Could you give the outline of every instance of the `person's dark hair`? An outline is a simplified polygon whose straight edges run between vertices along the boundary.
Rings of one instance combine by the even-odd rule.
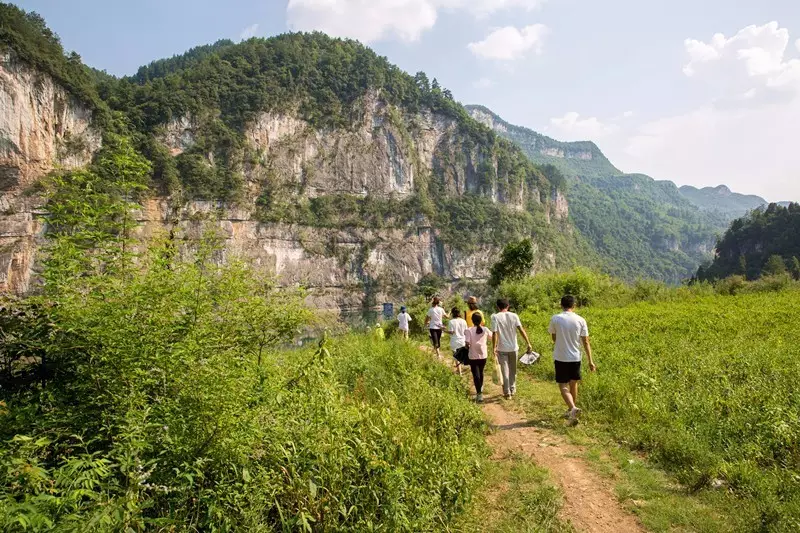
[[[453,318],[460,318],[461,314],[460,309],[459,311],[458,307],[453,307],[451,311],[451,314]]]
[[[481,334],[483,333],[483,328],[481,327],[482,321],[483,323],[483,318],[481,314],[476,312],[471,316],[473,324],[476,328],[476,333],[480,335]]]
[[[441,302],[440,298],[438,297],[433,297],[432,302],[432,306],[434,307],[438,306]]]
[[[567,309],[571,309],[575,308],[576,304],[576,298],[571,295],[566,295],[561,298],[561,307],[566,310]]]
[[[502,311],[508,309],[510,306],[508,299],[502,298],[497,300],[496,305],[498,309],[498,310]]]

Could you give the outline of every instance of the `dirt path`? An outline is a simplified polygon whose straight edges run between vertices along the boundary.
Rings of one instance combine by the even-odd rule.
[[[540,466],[550,471],[552,478],[560,487],[565,499],[561,518],[571,523],[579,532],[609,532],[620,533],[645,531],[631,514],[623,509],[615,496],[613,487],[593,472],[580,457],[582,449],[565,441],[564,437],[550,430],[532,425],[521,415],[506,408],[500,401],[500,389],[492,383],[486,383],[483,410],[495,430],[488,439],[496,457],[506,456],[513,451],[530,456]]]

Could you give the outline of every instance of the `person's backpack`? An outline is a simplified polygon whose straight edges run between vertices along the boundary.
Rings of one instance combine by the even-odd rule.
[[[470,360],[469,359],[469,349],[466,347],[462,347],[454,352],[454,358],[460,363],[464,365],[469,365]]]

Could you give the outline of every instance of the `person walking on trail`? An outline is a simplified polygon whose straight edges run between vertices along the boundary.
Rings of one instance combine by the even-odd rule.
[[[483,320],[481,313],[474,313],[471,318],[474,325],[466,331],[466,345],[469,351],[468,355],[470,363],[470,367],[476,392],[475,401],[479,403],[483,402],[483,397],[482,392],[484,380],[484,371],[488,355],[488,339],[494,338],[491,330],[482,326]]]
[[[465,335],[468,328],[467,322],[461,318],[461,311],[455,306],[451,311],[452,321],[451,319],[448,325],[447,332],[450,336],[450,347],[454,355],[457,351],[465,346]],[[458,360],[454,358],[456,371],[461,375],[461,364]]]
[[[503,394],[506,399],[511,399],[516,392],[517,359],[519,348],[517,336],[518,331],[527,342],[527,351],[532,351],[532,347],[528,336],[517,314],[509,311],[509,300],[500,298],[496,303],[498,313],[491,316],[493,333],[494,353],[500,365],[501,374],[503,383]]]
[[[403,339],[408,339],[409,337],[410,323],[412,319],[411,315],[407,311],[406,306],[401,306],[400,312],[398,315],[398,329]]]
[[[450,318],[441,306],[441,301],[439,297],[433,297],[430,308],[425,319],[425,324],[428,328],[433,348],[437,358],[442,359],[440,352],[441,339],[444,328],[444,318]]]
[[[477,312],[479,312],[479,304],[477,298],[474,296],[470,296],[467,302],[468,308],[465,315],[465,320],[469,327],[471,327],[473,323],[472,320],[472,315]]]
[[[581,379],[581,344],[582,344],[589,362],[589,367],[592,372],[596,371],[596,366],[593,360],[589,337],[588,326],[585,320],[574,312],[576,305],[576,300],[574,296],[566,295],[561,300],[562,313],[552,316],[548,329],[554,343],[554,350],[553,354],[555,369],[555,378],[563,398],[568,408],[565,417],[576,423],[581,411],[576,405],[578,396],[578,384]]]

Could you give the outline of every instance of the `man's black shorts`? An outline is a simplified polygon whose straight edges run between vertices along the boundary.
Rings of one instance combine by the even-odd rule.
[[[555,381],[560,384],[567,383],[571,381],[581,381],[581,362],[564,362],[555,360]]]

